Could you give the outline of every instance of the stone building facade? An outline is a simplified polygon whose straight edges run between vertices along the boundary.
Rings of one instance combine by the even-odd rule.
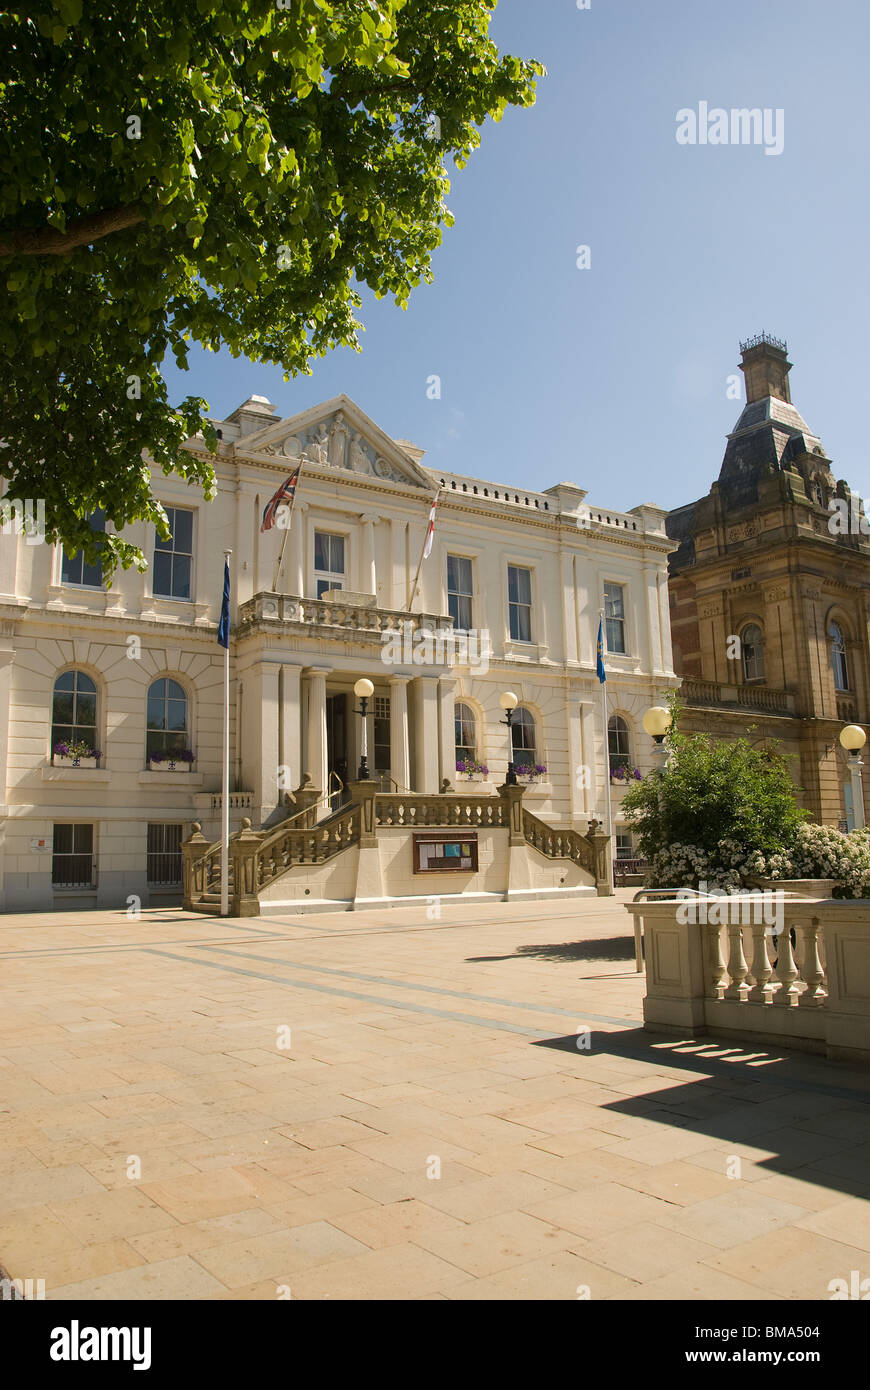
[[[870,540],[860,505],[845,482],[837,481],[824,448],[791,401],[787,345],[765,335],[741,345],[746,404],[728,440],[719,476],[706,497],[669,513],[667,531],[677,547],[670,560],[670,609],[676,671],[682,676],[683,732],[706,731],[727,738],[748,735],[754,740],[776,739],[789,757],[802,802],[820,823],[853,824],[850,778],[838,737],[844,724],[870,721],[868,650],[870,634]]]
[[[144,548],[150,568],[118,574],[110,588],[78,557],[6,534],[0,555],[0,765],[3,777],[2,905],[9,909],[120,905],[133,895],[146,905],[179,899],[180,841],[200,822],[207,839],[218,839],[220,812],[223,649],[216,642],[225,549],[232,549],[231,712],[231,826],[248,817],[255,829],[281,820],[285,792],[308,776],[327,816],[360,762],[361,725],[352,686],[363,675],[375,684],[367,715],[368,762],[383,789],[437,794],[444,781],[484,796],[504,781],[510,751],[499,695],[515,691],[514,762],[533,768],[523,802],[548,824],[585,831],[591,819],[605,820],[608,753],[594,659],[600,608],[609,613],[608,704],[631,765],[651,766],[641,715],[673,685],[668,607],[665,511],[648,504],[626,513],[586,506],[584,489],[568,482],[539,491],[426,469],[420,448],[389,437],[345,395],[284,420],[264,398],[252,397],[216,425],[218,494],[211,503],[177,478],[155,475],[154,488],[169,514],[174,539],[162,544],[143,523],[128,533]],[[302,468],[290,527],[260,530],[265,505],[301,459]],[[433,547],[414,584],[436,489],[439,497]],[[99,760],[56,751],[78,745],[100,750]],[[489,769],[470,778],[455,765],[468,758]],[[613,791],[616,832],[621,826],[618,785]]]

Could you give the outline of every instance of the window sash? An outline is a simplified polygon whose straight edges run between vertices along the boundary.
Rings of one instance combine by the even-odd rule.
[[[157,535],[155,542],[153,581],[152,591],[154,596],[189,600],[191,596],[192,557],[193,551],[193,512],[188,509],[166,507],[171,534],[166,541]]]
[[[94,826],[90,824],[78,824],[58,823],[53,826],[52,886],[57,888],[95,887]]]
[[[147,828],[146,878],[149,886],[179,886],[182,881],[181,825],[176,823],[148,823]]]
[[[529,569],[513,566],[508,566],[509,629],[512,641],[532,642],[531,573]]]
[[[75,587],[102,588],[103,580],[101,564],[93,565],[85,561],[84,552],[80,550],[73,556],[69,556],[63,548],[61,562],[61,583]],[[101,509],[97,509],[88,516],[88,523],[94,533],[105,533],[105,512]]]

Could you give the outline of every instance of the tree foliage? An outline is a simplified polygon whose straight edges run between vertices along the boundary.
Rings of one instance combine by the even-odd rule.
[[[45,498],[48,539],[103,559],[104,569],[144,562],[138,548],[119,536],[92,537],[86,516],[100,506],[116,529],[149,519],[166,535],[165,514],[151,494],[149,463],[214,491],[212,467],[180,447],[200,429],[211,450],[216,444],[201,397],[171,407],[159,367],[169,352],[184,368],[190,342],[281,365],[287,374],[310,371],[310,361],[337,345],[357,346],[358,282],[404,307],[414,286],[432,279],[430,256],[449,223],[447,159],[464,166],[488,116],[498,120],[509,105],[531,106],[539,64],[499,54],[487,31],[497,0],[137,0],[111,7],[100,0],[38,0],[0,14],[0,338],[2,468],[11,498]]]
[[[794,785],[785,759],[772,744],[756,748],[746,738],[728,742],[705,735],[682,735],[677,732],[668,736],[669,760],[667,772],[649,776],[628,791],[622,804],[626,818],[636,832],[641,855],[652,862],[666,863],[672,846],[688,846],[699,851],[699,860],[715,871],[731,871],[735,846],[741,857],[758,853],[766,859],[789,850],[807,813],[797,807]]]

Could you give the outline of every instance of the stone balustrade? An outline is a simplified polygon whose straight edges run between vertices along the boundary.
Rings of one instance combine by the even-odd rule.
[[[829,1056],[870,1060],[870,901],[789,897],[778,891],[729,896],[672,898],[626,904],[628,912],[643,922],[646,964],[645,1025],[652,1030],[691,1036],[712,1034],[822,1052]]]
[[[239,627],[269,623],[290,624],[303,629],[339,629],[379,642],[383,633],[407,634],[410,641],[419,630],[453,635],[453,619],[449,616],[377,608],[373,595],[367,603],[366,595],[351,594],[341,599],[339,590],[334,600],[318,599],[264,592],[259,593],[239,606]]]
[[[702,705],[723,707],[736,706],[774,713],[795,715],[795,698],[790,692],[759,685],[725,684],[693,677],[684,677],[680,692],[681,696],[689,706]]]

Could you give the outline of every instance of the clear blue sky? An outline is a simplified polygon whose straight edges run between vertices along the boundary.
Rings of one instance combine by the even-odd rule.
[[[434,259],[435,284],[417,290],[407,311],[366,298],[362,356],[342,349],[315,364],[314,375],[284,382],[280,368],[194,351],[187,374],[166,366],[171,397],[200,392],[221,417],[252,393],[267,395],[285,416],[345,391],[389,433],[424,447],[428,466],[542,488],[566,479],[588,488],[590,499],[622,510],[646,500],[673,507],[704,494],[719,472],[725,437],[742,407],[726,397],[726,378],[738,369],[738,341],[764,329],[789,342],[793,400],[825,445],[837,477],[845,477],[862,496],[870,494],[870,468],[863,435],[867,379],[868,118],[866,93],[870,26],[869,0],[595,0],[582,12],[573,0],[500,0],[491,32],[502,50],[542,60],[549,74],[539,82],[537,106],[485,127],[481,148],[454,179],[449,203],[457,220]],[[769,157],[760,146],[678,146],[675,136],[678,109],[721,106],[784,109],[784,151]],[[442,400],[426,399],[427,377],[442,377]],[[591,269],[576,269],[576,247],[591,247]]]

